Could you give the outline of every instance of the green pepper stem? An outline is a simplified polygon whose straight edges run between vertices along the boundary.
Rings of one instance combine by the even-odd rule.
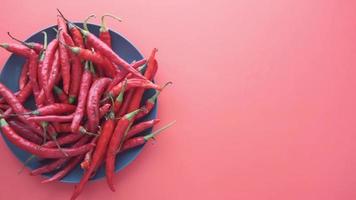
[[[148,140],[153,138],[159,134],[163,131],[167,129],[172,126],[172,125],[176,123],[176,121],[174,121],[170,122],[170,123],[155,131],[145,136],[144,135],[144,140],[147,141],[148,141]]]
[[[106,14],[102,16],[101,19],[101,23],[100,32],[104,32],[108,31],[108,29],[105,23],[105,17],[110,17],[117,20],[117,21],[122,22],[122,19],[114,15],[110,14]]]
[[[84,30],[89,31],[88,26],[87,27],[88,22],[91,18],[95,18],[97,16],[94,14],[89,15],[84,21],[83,24]]]

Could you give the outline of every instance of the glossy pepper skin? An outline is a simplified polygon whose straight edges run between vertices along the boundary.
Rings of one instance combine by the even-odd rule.
[[[77,198],[84,188],[84,187],[89,180],[93,173],[99,166],[100,162],[105,154],[106,150],[111,138],[114,128],[115,128],[114,115],[113,113],[110,113],[107,120],[105,121],[103,125],[102,130],[97,141],[97,144],[92,157],[92,161],[90,165],[88,170],[86,170],[80,182],[75,188],[75,189],[71,198],[71,200],[73,200]]]
[[[115,165],[116,154],[118,149],[119,149],[122,144],[127,133],[135,117],[140,111],[141,110],[136,110],[123,116],[117,123],[113,134],[112,135],[110,142],[107,149],[105,166],[106,178],[108,184],[110,189],[115,192],[114,184],[113,186],[113,180]]]

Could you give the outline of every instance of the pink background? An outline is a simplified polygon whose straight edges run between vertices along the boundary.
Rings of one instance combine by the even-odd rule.
[[[276,200],[289,199],[351,200],[356,198],[356,127],[355,123],[356,49],[356,2],[347,0],[305,0],[299,1],[287,0],[220,0],[202,1],[198,0],[154,1],[143,0],[117,1],[25,1],[3,0],[1,4],[0,21],[0,41],[9,41],[5,31],[10,31],[20,38],[24,38],[44,27],[55,23],[56,7],[60,8],[69,19],[81,20],[91,13],[99,15],[109,12],[121,16],[125,21],[119,24],[110,20],[110,26],[125,35],[147,55],[153,47],[159,48],[159,69],[158,82],[163,83],[170,80],[174,82],[174,86],[165,91],[160,98],[159,116],[162,120],[162,125],[176,118],[177,124],[158,138],[156,145],[147,145],[139,157],[116,177],[117,193],[110,192],[104,180],[94,182],[88,185],[80,199],[92,200],[101,199],[206,199],[246,199],[250,200],[272,199]],[[0,199],[68,199],[73,189],[73,185],[59,183],[44,185],[40,184],[41,178],[17,173],[21,165],[0,140]],[[9,55],[1,49],[0,66],[4,64]]]

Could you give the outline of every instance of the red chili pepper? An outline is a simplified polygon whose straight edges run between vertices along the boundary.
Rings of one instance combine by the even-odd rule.
[[[149,134],[145,136],[142,136],[129,139],[130,140],[125,141],[121,149],[120,149],[116,152],[121,152],[135,147],[140,146],[144,144],[150,139],[152,139],[160,133],[165,130],[171,126],[176,122],[174,121],[170,123],[152,133]]]
[[[119,94],[115,100],[113,108],[114,109],[114,113],[119,113],[121,106],[124,100],[124,93],[126,89],[127,81],[127,79],[126,79],[121,90]]]
[[[99,36],[100,40],[101,40],[105,43],[110,47],[111,47],[111,36],[109,30],[105,24],[105,20],[104,22],[105,17],[110,17],[119,21],[119,22],[123,21],[121,19],[115,16],[110,14],[106,14],[101,17],[101,26],[99,32],[100,30]]]
[[[100,98],[105,91],[107,87],[110,83],[112,79],[106,78],[98,78],[92,85],[89,91],[88,96],[86,109],[87,113],[88,121],[88,130],[91,132],[96,132],[98,127],[100,118],[99,109]]]
[[[63,90],[56,86],[53,87],[54,92],[57,96],[59,98],[60,102],[65,104],[69,104],[68,97],[69,96],[65,94]]]
[[[155,102],[160,93],[160,91],[156,91],[156,93],[146,101],[141,112],[136,116],[136,119],[138,119],[148,114],[153,108],[155,104]],[[162,88],[162,90],[169,85],[173,83],[171,82],[169,82],[165,84]]]
[[[61,179],[77,166],[83,159],[84,157],[84,155],[80,155],[80,156],[75,157],[71,159],[65,167],[50,178],[43,181],[41,182],[43,183],[47,183],[59,180]]]
[[[88,170],[86,170],[80,182],[75,189],[71,198],[73,200],[77,198],[82,191],[85,185],[88,181],[92,175],[92,174],[98,167],[98,165],[105,154],[107,147],[113,132],[115,123],[114,122],[114,114],[110,113],[107,120],[105,121],[98,139],[96,147],[92,157],[92,161]]]
[[[72,104],[76,101],[77,95],[79,91],[83,69],[81,61],[78,57],[72,54],[70,56],[72,61],[71,76],[70,86],[69,93],[69,103]],[[64,40],[65,40],[68,45],[72,46],[75,44],[74,43],[71,37],[67,34],[63,33]]]
[[[46,97],[49,98],[53,99],[53,95],[49,95],[51,94],[51,89],[50,91],[46,91],[49,89],[48,87],[50,71],[51,65],[57,64],[53,62],[55,59],[58,46],[59,43],[57,39],[53,39],[49,44],[46,50],[42,66],[41,71],[40,81],[42,82],[42,85],[45,92]]]
[[[5,116],[7,113],[11,113],[13,110],[16,114],[20,114],[17,116],[19,119],[19,120],[28,125],[31,130],[33,131],[40,136],[41,136],[42,132],[41,128],[36,124],[27,120],[27,118],[23,115],[22,114],[27,112],[27,111],[16,97],[6,86],[1,83],[0,84],[0,93],[1,95],[10,106],[11,106],[12,110],[8,110],[5,112]]]
[[[73,47],[67,46],[71,51],[72,53],[76,54],[79,58],[93,62],[97,67],[103,69],[105,73],[105,75],[112,78],[113,77],[117,74],[117,69],[112,63],[107,60],[103,56],[96,52],[94,52],[88,49],[84,49],[77,47]]]
[[[127,91],[123,102],[121,107],[117,116],[120,117],[121,117],[126,114],[129,113],[128,110],[128,108],[131,102],[134,95],[135,90],[133,89],[129,89],[131,90]]]
[[[61,72],[63,83],[63,88],[64,92],[68,94],[70,85],[70,79],[71,81],[70,74],[70,69],[69,56],[65,46],[61,43],[59,45],[59,53],[61,68]],[[63,35],[62,31],[59,35],[60,35],[60,39],[62,42]]]
[[[31,171],[31,175],[37,175],[50,172],[59,168],[69,160],[71,158],[61,158],[49,164],[45,165],[41,167]],[[75,148],[80,147],[87,143],[89,141],[90,137],[86,136],[87,137],[83,137],[72,146],[72,148]]]
[[[147,89],[151,88],[159,90],[161,90],[161,88],[157,85],[152,83],[151,81],[147,80],[132,78],[133,79],[128,79],[127,82],[126,91],[130,89],[138,87],[142,88],[146,88]],[[120,82],[120,83],[113,87],[109,92],[109,96],[111,96],[116,97],[120,92],[123,85],[123,82]]]
[[[66,148],[62,149],[62,151],[58,149],[44,148],[21,137],[9,126],[5,119],[0,119],[0,124],[2,132],[9,140],[11,142],[20,148],[36,156],[44,158],[62,158],[66,156],[62,153],[64,152],[65,153],[70,157],[84,154],[85,153],[93,147],[93,144],[90,144],[84,145],[78,148]]]
[[[84,43],[83,37],[81,33],[76,27],[71,24],[68,24],[68,27],[74,42],[75,46],[79,46],[81,48],[85,48]]]
[[[38,54],[44,50],[44,45],[40,44],[41,43],[31,42],[25,42],[18,39],[11,35],[10,32],[7,32],[8,36],[12,39],[18,42],[23,45],[28,47],[28,48],[32,49]]]
[[[73,142],[77,141],[84,136],[82,135],[84,134],[76,133],[71,133],[67,135],[59,138],[57,140],[58,144],[61,145],[69,144]],[[48,141],[48,142],[41,146],[44,146],[42,147],[52,148],[56,146],[57,145],[56,142],[52,141]]]
[[[84,72],[81,81],[81,83],[78,97],[78,101],[77,106],[71,126],[72,132],[76,132],[78,129],[83,118],[87,102],[87,98],[88,94],[92,81],[93,76],[89,68],[89,63],[88,60],[85,64],[85,67]]]
[[[30,114],[37,115],[43,115],[41,116],[48,115],[56,115],[60,114],[71,113],[75,111],[76,107],[76,106],[68,104],[56,103],[53,104],[39,108],[36,110],[30,112]]]
[[[113,79],[108,88],[107,91],[111,90],[114,86],[118,84],[127,76],[128,72],[126,71],[118,71],[116,75],[113,78]],[[132,67],[136,69],[138,69],[140,66],[145,65],[146,61],[147,60],[143,59],[142,60],[132,63]]]
[[[19,80],[19,88],[20,90],[24,88],[28,81],[28,67],[29,63],[27,59],[23,66],[21,72]]]
[[[59,54],[61,67],[61,71],[63,82],[63,89],[66,94],[68,94],[69,90],[70,82],[70,69],[69,56],[67,51],[66,48],[62,42],[64,41],[64,37],[63,34],[67,33],[67,28],[66,24],[64,20],[61,16],[58,16],[57,19],[58,28],[59,32],[59,41],[63,41],[59,44]]]
[[[161,121],[158,119],[152,119],[154,120],[145,121],[135,125],[131,127],[126,136],[126,139],[132,138],[133,137],[145,130],[154,126],[155,125]]]
[[[148,62],[146,70],[144,75],[148,80],[152,80],[154,77],[157,70],[157,66],[154,61],[155,61],[155,55],[158,49],[154,48],[148,60]],[[136,89],[132,98],[130,102],[130,104],[127,110],[127,112],[130,112],[139,108],[140,106],[141,100],[145,90],[141,88],[137,88],[139,89]]]
[[[41,138],[30,130],[26,125],[18,121],[12,120],[10,121],[9,122],[10,126],[22,137],[36,144],[41,144],[42,142],[42,138]]]
[[[46,97],[53,98],[53,92],[52,94],[53,88],[57,83],[58,85],[60,74],[60,66],[59,51],[56,51],[52,66],[48,76],[48,84],[47,82],[45,89],[44,87],[45,95]]]
[[[126,135],[135,117],[140,111],[141,110],[136,110],[132,112],[127,114],[120,119],[117,123],[114,132],[111,137],[106,156],[106,160],[105,164],[106,170],[106,179],[110,189],[115,192],[115,189],[113,183],[113,179],[115,166],[115,162],[117,149],[120,149],[120,147],[125,138]]]
[[[20,44],[15,44],[1,43],[0,46],[8,51],[17,55],[22,56],[26,58],[31,58],[34,53],[36,54],[36,52],[24,45]]]
[[[68,115],[61,116],[57,115],[52,115],[38,116],[34,116],[27,118],[29,121],[38,122],[68,122],[72,121],[74,115],[72,114]]]
[[[92,159],[93,151],[94,153],[94,148],[92,149],[86,153],[83,160],[80,164],[81,168],[84,170],[88,170]],[[95,143],[97,139],[97,138],[92,139],[94,140]],[[100,166],[99,164],[98,166]]]
[[[43,51],[42,51],[38,54],[39,56],[39,58],[37,72],[37,82],[38,80],[39,89],[42,90],[43,88],[43,83],[44,83],[47,84],[41,79],[46,78],[42,76],[42,72],[43,62],[45,59],[46,54],[45,53],[47,49],[47,42],[48,44],[47,37],[47,33],[43,31],[42,33],[44,34],[44,47]],[[53,100],[52,98],[51,100]]]

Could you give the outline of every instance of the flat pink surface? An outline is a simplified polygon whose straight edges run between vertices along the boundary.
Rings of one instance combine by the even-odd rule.
[[[110,192],[104,180],[89,183],[80,199],[84,200],[111,199],[119,200],[134,199],[179,200],[184,199],[265,200],[301,200],[351,200],[356,199],[356,91],[356,1],[338,0],[304,0],[300,1],[286,0],[228,0],[204,1],[196,0],[156,1],[138,0],[116,1],[27,1],[3,0],[1,4],[0,21],[0,41],[9,41],[6,30],[21,38],[25,38],[40,29],[55,23],[56,8],[60,8],[69,19],[82,20],[91,13],[99,15],[109,12],[121,16],[125,21],[120,24],[110,20],[110,27],[124,34],[147,55],[154,46],[158,48],[159,69],[158,82],[174,81],[174,86],[165,91],[160,98],[159,116],[164,124],[176,118],[177,124],[159,137],[157,143],[147,145],[141,155],[128,167],[116,176],[117,193]],[[21,165],[0,140],[0,199],[11,199],[61,200],[70,198],[74,185],[58,183],[43,185],[40,177],[32,177],[25,173],[17,175]],[[0,66],[4,64],[9,54],[1,49]]]

